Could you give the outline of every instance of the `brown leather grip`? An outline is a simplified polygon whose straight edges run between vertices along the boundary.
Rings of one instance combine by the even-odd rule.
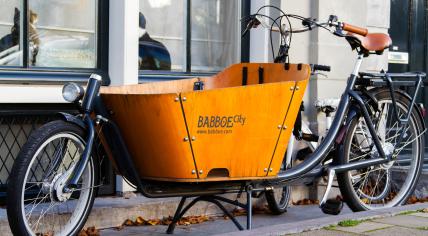
[[[368,29],[359,27],[357,26],[351,25],[346,23],[342,23],[343,25],[343,30],[353,33],[363,36],[366,36],[368,33]]]

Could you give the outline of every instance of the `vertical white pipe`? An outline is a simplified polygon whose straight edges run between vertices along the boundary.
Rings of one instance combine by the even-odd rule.
[[[112,85],[119,85],[138,84],[138,50],[139,28],[139,0],[125,0],[127,1],[110,0],[109,13],[109,73]]]
[[[110,0],[109,13],[109,74],[111,81],[111,85],[121,85],[138,84],[138,50],[139,28],[139,0]],[[126,183],[121,176],[116,176],[116,191],[122,193],[136,190]]]

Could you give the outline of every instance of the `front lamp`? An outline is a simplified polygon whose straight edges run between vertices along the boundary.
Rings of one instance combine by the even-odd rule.
[[[72,103],[78,102],[83,96],[84,95],[84,91],[83,87],[75,83],[68,83],[64,85],[62,91],[62,95],[65,101]]]

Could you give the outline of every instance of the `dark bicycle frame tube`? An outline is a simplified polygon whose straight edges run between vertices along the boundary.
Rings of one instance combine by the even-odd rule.
[[[75,169],[66,184],[65,191],[68,192],[76,188],[79,180],[81,177],[89,161],[91,155],[95,137],[95,131],[94,122],[91,116],[94,107],[95,101],[99,95],[99,92],[102,80],[99,75],[91,75],[87,87],[86,92],[82,101],[83,119],[86,126],[87,133],[86,144],[83,154],[76,164]]]
[[[288,182],[311,175],[311,172],[320,167],[321,162],[326,158],[337,137],[339,132],[344,124],[345,116],[350,112],[355,112],[350,106],[356,107],[356,112],[364,118],[372,139],[379,154],[378,158],[367,159],[341,165],[330,165],[324,167],[337,173],[364,168],[376,165],[387,163],[391,161],[391,157],[385,155],[379,139],[363,98],[354,90],[363,56],[359,55],[353,72],[349,78],[347,84],[345,91],[342,95],[335,117],[329,130],[324,140],[306,160],[296,166],[278,174],[277,178],[266,182],[268,184]],[[85,168],[90,157],[95,137],[95,130],[93,121],[90,116],[95,104],[95,115],[108,116],[108,112],[103,109],[103,103],[97,104],[100,100],[99,94],[99,84],[94,82],[92,78],[88,84],[87,93],[82,103],[84,112],[83,119],[86,125],[88,134],[85,151],[82,157],[79,161],[73,174],[69,181],[67,186],[71,189],[75,187]],[[128,169],[125,173],[134,178],[135,183],[142,194],[148,197],[164,197],[170,195],[154,195],[144,189],[145,182],[141,181],[140,177],[133,164],[132,159],[127,151],[126,144],[123,142],[109,142],[117,144],[114,151],[122,157],[115,160],[121,162],[123,169]],[[111,128],[114,137],[105,137],[106,139],[121,138],[121,134],[117,127],[111,120],[107,121],[113,125]],[[421,85],[421,76],[417,85]],[[315,173],[322,173],[319,170]]]
[[[379,154],[382,158],[378,158],[367,161],[365,160],[346,164],[346,165],[333,166],[329,169],[333,169],[337,172],[345,171],[367,167],[377,164],[387,163],[389,160],[385,156],[379,139],[366,107],[360,95],[353,90],[358,77],[358,73],[362,60],[363,56],[359,54],[354,71],[349,78],[347,84],[345,91],[342,95],[335,117],[329,130],[324,140],[307,159],[298,165],[278,174],[278,179],[275,181],[287,181],[300,178],[319,165],[327,156],[336,138],[339,131],[343,124],[344,119],[350,106],[351,98],[354,100],[362,113]]]

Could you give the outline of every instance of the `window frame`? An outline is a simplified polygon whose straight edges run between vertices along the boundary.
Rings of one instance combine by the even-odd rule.
[[[22,66],[0,66],[0,83],[27,84],[63,84],[66,82],[75,82],[82,83],[86,82],[91,73],[97,73],[103,76],[103,85],[110,85],[110,79],[108,75],[108,71],[109,23],[109,1],[101,0],[97,0],[96,4],[97,12],[96,22],[97,21],[95,32],[96,32],[96,64],[95,68],[75,68],[69,67],[65,68],[57,67],[29,67],[29,53],[27,49],[29,45],[28,34],[29,0],[22,0],[22,37],[23,59]]]
[[[185,71],[167,71],[145,70],[139,70],[138,73],[139,79],[138,77],[139,83],[158,81],[173,80],[186,78],[191,77],[206,76],[210,76],[214,75],[220,71],[200,72],[195,72],[191,70],[191,35],[191,0],[185,0],[186,2],[185,23],[186,21],[185,31],[186,29],[185,35],[186,45],[184,49],[186,50],[185,54],[186,56],[185,61],[186,65],[185,67]],[[250,52],[250,37],[248,33],[247,35],[238,42],[240,47],[240,62],[249,62]],[[251,1],[239,0],[239,5],[241,18],[250,14],[251,12]],[[241,23],[241,29],[246,27],[244,23]]]

